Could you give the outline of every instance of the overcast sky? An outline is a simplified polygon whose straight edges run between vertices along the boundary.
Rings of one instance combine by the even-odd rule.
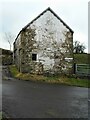
[[[79,41],[87,47],[86,52],[88,52],[88,0],[1,0],[0,3],[0,38],[0,47],[4,48],[9,49],[9,45],[7,41],[5,41],[3,37],[4,35],[4,33],[8,33],[9,32],[13,34],[16,37],[20,30],[27,24],[36,17],[42,12],[49,7],[66,23],[72,30],[73,28],[74,34],[74,41],[77,40]]]

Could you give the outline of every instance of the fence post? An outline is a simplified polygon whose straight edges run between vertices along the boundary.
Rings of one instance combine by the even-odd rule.
[[[76,73],[76,63],[74,63],[73,67],[73,71],[75,75]]]

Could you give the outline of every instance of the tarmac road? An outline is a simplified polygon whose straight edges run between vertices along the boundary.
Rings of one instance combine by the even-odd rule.
[[[8,116],[12,118],[88,118],[88,89],[86,88],[77,87],[60,85],[43,83],[36,82],[26,81],[17,80],[12,78],[13,79],[9,79],[3,80],[2,91],[2,109],[4,113]],[[5,70],[8,71],[4,67],[4,71],[3,73],[5,76]],[[7,75],[7,77],[11,77],[9,76]]]

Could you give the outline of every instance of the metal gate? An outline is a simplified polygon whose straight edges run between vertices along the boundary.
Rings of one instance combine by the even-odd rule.
[[[76,73],[77,74],[84,76],[90,76],[90,64],[76,64],[76,71],[75,69]]]

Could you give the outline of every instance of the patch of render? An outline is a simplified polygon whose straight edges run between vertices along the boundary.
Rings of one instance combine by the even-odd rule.
[[[54,54],[56,49],[56,52],[58,48],[61,48],[61,52],[63,53],[66,52],[66,50],[67,48],[61,46],[67,41],[71,43],[67,43],[72,45],[73,40],[72,40],[73,38],[72,37],[73,35],[66,26],[65,27],[61,21],[60,23],[60,19],[59,21],[53,14],[52,15],[50,11],[48,11],[38,19],[32,24],[30,26],[31,28],[35,27],[36,31],[36,35],[35,40],[37,41],[38,49],[37,51],[38,55],[38,60],[39,60],[43,63],[44,69],[45,70],[52,70],[50,69],[54,70],[55,68],[55,64],[57,64],[57,67],[59,63],[57,62],[58,60],[57,58],[56,60]],[[64,61],[64,66],[63,70],[68,69],[70,67],[72,67],[72,63],[66,61],[66,64]],[[71,57],[71,58],[73,57],[72,54],[69,49],[73,49],[71,48],[70,48],[67,50],[67,54],[65,54],[64,58],[65,60],[65,57]],[[65,35],[66,35],[66,32],[69,33],[69,40],[71,41],[65,40],[67,39]],[[55,47],[55,42],[57,42],[57,44]],[[70,47],[70,45],[68,46]],[[59,51],[60,53],[60,50]]]

